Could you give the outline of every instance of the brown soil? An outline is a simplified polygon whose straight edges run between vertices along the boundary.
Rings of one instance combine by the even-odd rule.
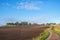
[[[12,27],[8,27],[0,28],[0,40],[32,40],[32,38],[37,36],[47,28],[48,27],[37,25],[38,26],[34,25],[36,26],[20,26]]]

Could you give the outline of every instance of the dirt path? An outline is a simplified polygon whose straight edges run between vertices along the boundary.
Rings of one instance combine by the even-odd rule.
[[[45,40],[60,40],[60,36],[56,34],[56,33],[49,29],[48,32],[49,30],[50,34],[48,38]]]

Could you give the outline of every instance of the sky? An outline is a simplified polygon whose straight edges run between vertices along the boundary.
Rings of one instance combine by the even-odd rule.
[[[19,22],[24,21],[32,23],[40,23],[38,24],[45,23],[60,23],[60,0],[0,0],[0,25],[4,25],[9,22],[17,22],[18,21]]]

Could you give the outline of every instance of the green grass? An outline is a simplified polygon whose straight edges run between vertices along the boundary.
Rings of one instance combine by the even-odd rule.
[[[59,30],[56,28],[54,28],[53,31],[59,35],[60,35],[60,30]]]
[[[47,37],[48,39],[48,37],[50,33],[47,31],[44,32],[37,37],[38,38],[33,38],[33,40],[45,40]]]

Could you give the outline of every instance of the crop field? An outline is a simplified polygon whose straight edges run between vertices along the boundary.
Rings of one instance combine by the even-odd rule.
[[[22,26],[10,27],[11,26],[7,27],[4,27],[0,28],[0,40],[32,40],[32,38],[37,36],[41,34],[39,33],[41,33],[47,28],[49,27],[37,25],[31,25],[29,26]]]
[[[55,29],[56,27],[59,31],[60,29],[60,25],[55,25]]]

